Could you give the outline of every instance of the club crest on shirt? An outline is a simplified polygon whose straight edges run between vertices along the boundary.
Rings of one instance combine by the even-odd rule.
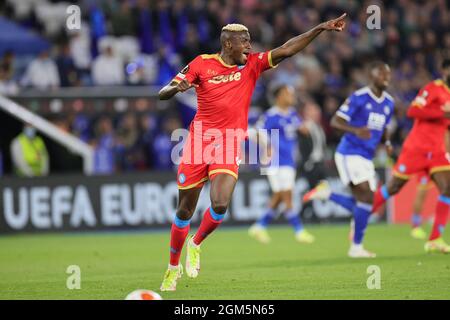
[[[387,116],[390,112],[390,108],[387,106],[385,106],[384,108],[384,112]]]

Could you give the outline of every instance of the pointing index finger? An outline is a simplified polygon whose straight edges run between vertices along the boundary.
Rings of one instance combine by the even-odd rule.
[[[342,20],[347,16],[347,13],[345,13],[343,14],[335,20],[339,21]]]

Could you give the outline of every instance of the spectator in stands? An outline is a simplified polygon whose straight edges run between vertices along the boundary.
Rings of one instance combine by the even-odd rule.
[[[159,72],[159,76],[156,82],[157,85],[161,85],[170,81],[176,74],[179,70],[181,66],[179,57],[176,53],[172,51],[170,46],[164,44],[159,46],[158,45],[157,62]]]
[[[60,80],[57,66],[54,61],[50,57],[48,50],[43,50],[36,59],[32,61],[29,65],[21,82],[22,86],[29,86],[40,89],[52,89],[56,88],[60,86]]]
[[[91,54],[90,29],[88,23],[82,23],[81,30],[73,32],[70,36],[70,52],[81,81],[85,84],[90,85],[92,84],[91,77],[90,78],[92,58]]]
[[[153,168],[153,162],[154,158],[153,151],[154,138],[156,134],[157,130],[157,124],[156,117],[152,112],[147,114],[143,114],[139,115],[140,132],[141,130],[139,145],[142,146],[143,152],[145,159],[147,168]]]
[[[4,54],[0,62],[0,94],[14,94],[18,92],[18,88],[15,79],[15,56],[12,51],[8,50]]]
[[[154,168],[160,170],[173,170],[175,166],[175,161],[178,159],[172,159],[171,154],[173,148],[177,142],[171,140],[171,136],[173,131],[181,127],[181,121],[176,117],[172,116],[167,118],[163,121],[162,128],[162,132],[156,136],[154,142],[153,146],[154,162]]]
[[[18,135],[12,142],[10,147],[11,149],[12,162],[18,175],[22,177],[36,177],[49,175],[49,159],[46,147],[41,137],[37,135],[36,129],[30,124],[26,124],[23,129],[23,132]]]
[[[119,123],[116,136],[117,140],[118,166],[121,171],[133,171],[145,167],[145,158],[138,144],[139,140],[139,131],[136,114],[128,111],[123,117]]]
[[[74,112],[70,117],[71,121],[71,129],[72,133],[85,142],[89,143],[92,137],[92,131],[91,124],[92,120],[90,116],[85,112],[84,113],[82,102],[73,104]]]
[[[95,133],[94,152],[94,167],[93,174],[112,174],[116,171],[116,166],[115,143],[114,130],[111,118],[107,116],[103,116],[97,121]]]
[[[113,13],[111,20],[112,29],[115,36],[132,36],[136,35],[137,26],[136,25],[136,20],[132,13],[130,8],[130,4],[128,0],[123,0],[120,5],[120,9]]]
[[[121,59],[115,55],[112,47],[110,44],[106,44],[102,49],[101,47],[102,53],[94,60],[92,70],[92,75],[94,84],[99,85],[124,85],[125,77],[123,63]]]
[[[65,43],[59,47],[59,53],[56,59],[56,64],[58,68],[58,72],[60,77],[60,83],[62,87],[75,86],[79,86],[79,78],[78,73],[76,69],[74,61],[71,55],[70,48],[69,44]]]
[[[13,80],[15,77],[15,55],[13,51],[9,50],[7,50],[0,61],[0,77],[7,80]]]

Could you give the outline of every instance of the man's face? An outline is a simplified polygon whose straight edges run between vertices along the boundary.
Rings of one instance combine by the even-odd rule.
[[[384,90],[388,87],[391,77],[391,71],[389,66],[385,64],[376,68],[374,68],[371,72],[372,81],[373,81],[376,87],[381,89]]]
[[[237,32],[231,37],[230,42],[231,46],[230,49],[231,55],[235,63],[239,65],[245,65],[247,61],[250,50],[251,52],[250,35],[248,32],[244,31],[245,32]]]
[[[295,103],[295,91],[293,87],[289,86],[287,86],[283,91],[286,105],[291,106]]]

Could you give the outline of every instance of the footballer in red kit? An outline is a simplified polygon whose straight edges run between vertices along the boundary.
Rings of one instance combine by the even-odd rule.
[[[340,17],[320,24],[308,31],[289,40],[280,47],[265,52],[251,53],[250,34],[245,26],[240,24],[230,24],[223,27],[220,35],[221,53],[199,55],[192,61],[167,85],[160,90],[159,95],[160,100],[169,99],[179,92],[183,92],[194,87],[197,94],[198,108],[196,116],[191,124],[189,136],[183,148],[183,154],[177,177],[179,189],[178,205],[171,231],[170,248],[170,260],[161,285],[161,291],[175,291],[178,279],[183,275],[183,268],[179,261],[181,252],[189,232],[190,224],[203,185],[207,180],[211,180],[210,196],[211,204],[204,214],[200,226],[194,236],[187,241],[186,262],[185,266],[187,275],[192,278],[197,278],[200,268],[200,243],[220,225],[224,218],[237,180],[240,157],[240,143],[246,136],[249,106],[256,81],[262,72],[275,66],[285,59],[298,53],[323,31],[342,31],[345,26],[345,13]]]
[[[226,64],[218,54],[205,54],[197,57],[181,72],[172,80],[177,83],[185,80],[197,85],[198,110],[190,128],[190,133],[183,151],[183,157],[178,170],[178,185],[180,189],[188,189],[202,186],[208,180],[220,173],[226,173],[237,179],[240,159],[240,143],[246,136],[249,106],[256,81],[261,73],[270,68],[275,67],[272,62],[270,50],[269,52],[247,54],[247,63],[242,66]]]
[[[380,187],[377,191],[374,198],[373,211],[377,210],[389,197],[399,192],[413,173],[428,174],[438,187],[440,194],[436,208],[434,225],[429,240],[425,245],[425,251],[430,252],[439,252],[450,253],[450,246],[446,244],[441,236],[447,222],[450,205],[450,162],[449,155],[446,151],[448,132],[450,125],[450,59],[445,59],[442,64],[442,79],[435,80],[421,89],[408,110],[408,116],[414,119],[414,125],[403,145],[402,151],[393,169],[393,177],[389,183]]]

